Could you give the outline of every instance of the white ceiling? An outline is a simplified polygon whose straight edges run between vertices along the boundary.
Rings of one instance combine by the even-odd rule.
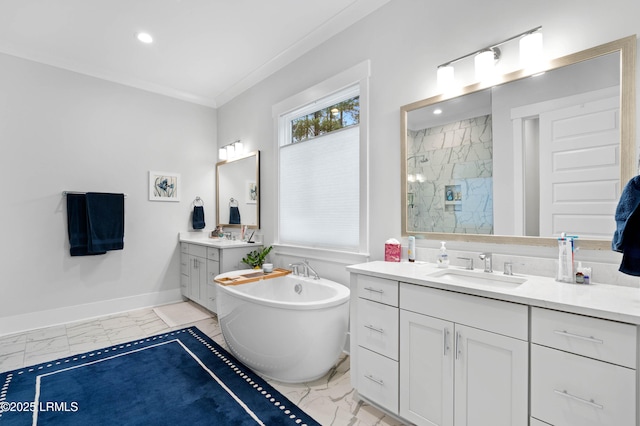
[[[0,0],[0,52],[36,61],[197,103],[215,107],[220,106],[245,90],[383,5],[390,0],[101,0]],[[149,32],[154,38],[154,44],[144,45],[136,40],[135,34],[140,31]]]

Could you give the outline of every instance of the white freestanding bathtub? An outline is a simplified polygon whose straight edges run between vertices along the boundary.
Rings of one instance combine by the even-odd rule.
[[[225,340],[231,352],[241,361],[254,370],[269,378],[288,383],[300,383],[314,380],[324,375],[335,363],[343,349],[348,329],[349,303],[350,289],[333,281],[290,275],[238,285],[217,285],[216,301],[219,321]],[[236,275],[252,271],[234,271],[217,276],[217,278]]]

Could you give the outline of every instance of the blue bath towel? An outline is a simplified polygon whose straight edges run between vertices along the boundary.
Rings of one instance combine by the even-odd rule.
[[[634,276],[640,276],[640,176],[636,176],[629,181],[624,188],[617,206],[615,215],[616,227],[612,242],[612,250],[623,253],[623,256],[619,271]]]
[[[239,208],[231,205],[230,209],[229,224],[241,224],[241,219],[240,215]]]
[[[107,251],[95,252],[89,252],[88,245],[87,213],[86,210],[86,194],[67,194],[67,218],[68,232],[70,247],[70,256],[85,256],[90,255],[105,254]]]
[[[124,243],[124,194],[94,193],[87,193],[86,198],[87,212],[88,248],[90,253],[123,249]]]
[[[193,212],[192,215],[192,225],[193,229],[201,229],[205,228],[204,210],[203,206],[194,206]]]

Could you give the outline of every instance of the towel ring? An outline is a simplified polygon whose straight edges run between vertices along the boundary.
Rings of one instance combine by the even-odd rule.
[[[232,198],[230,198],[229,206],[232,207],[238,207],[238,201],[236,199]]]
[[[204,206],[204,203],[202,199],[198,196],[197,196],[193,202],[193,205],[196,206]]]

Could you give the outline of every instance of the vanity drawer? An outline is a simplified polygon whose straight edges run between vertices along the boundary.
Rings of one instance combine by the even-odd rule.
[[[180,283],[181,287],[181,294],[184,296],[189,297],[190,295],[189,289],[190,287],[190,281],[189,276],[185,275],[181,275],[181,279]]]
[[[208,247],[195,244],[189,244],[189,254],[192,255],[204,258],[206,258],[207,254],[207,248]]]
[[[181,253],[188,254],[189,254],[189,244],[187,243],[180,243],[180,245]]]
[[[630,426],[635,425],[636,413],[636,399],[635,370],[626,368],[538,345],[531,344],[531,416],[535,417],[556,426],[570,425],[591,426]]]
[[[358,347],[358,376],[357,381],[359,394],[395,414],[398,414],[399,380],[398,363],[392,360],[361,347]]]
[[[422,314],[500,334],[522,340],[528,340],[528,306],[476,296],[464,294],[417,285],[405,283],[400,283],[400,308]]]
[[[189,276],[190,272],[189,258],[187,254],[181,254],[180,260],[181,264],[180,266],[181,268],[181,274]]]
[[[221,260],[220,259],[220,251],[218,248],[208,247],[207,248],[207,259],[217,261]]]
[[[357,280],[358,292],[358,296],[362,298],[371,300],[393,306],[398,306],[398,282],[390,280],[362,275],[358,275]]]
[[[632,368],[636,368],[637,329],[634,325],[584,316],[575,314],[534,307],[532,311],[531,342],[578,354]]]
[[[359,298],[357,302],[358,313],[357,318],[357,343],[361,346],[398,361],[399,329],[399,312],[398,308]]]

